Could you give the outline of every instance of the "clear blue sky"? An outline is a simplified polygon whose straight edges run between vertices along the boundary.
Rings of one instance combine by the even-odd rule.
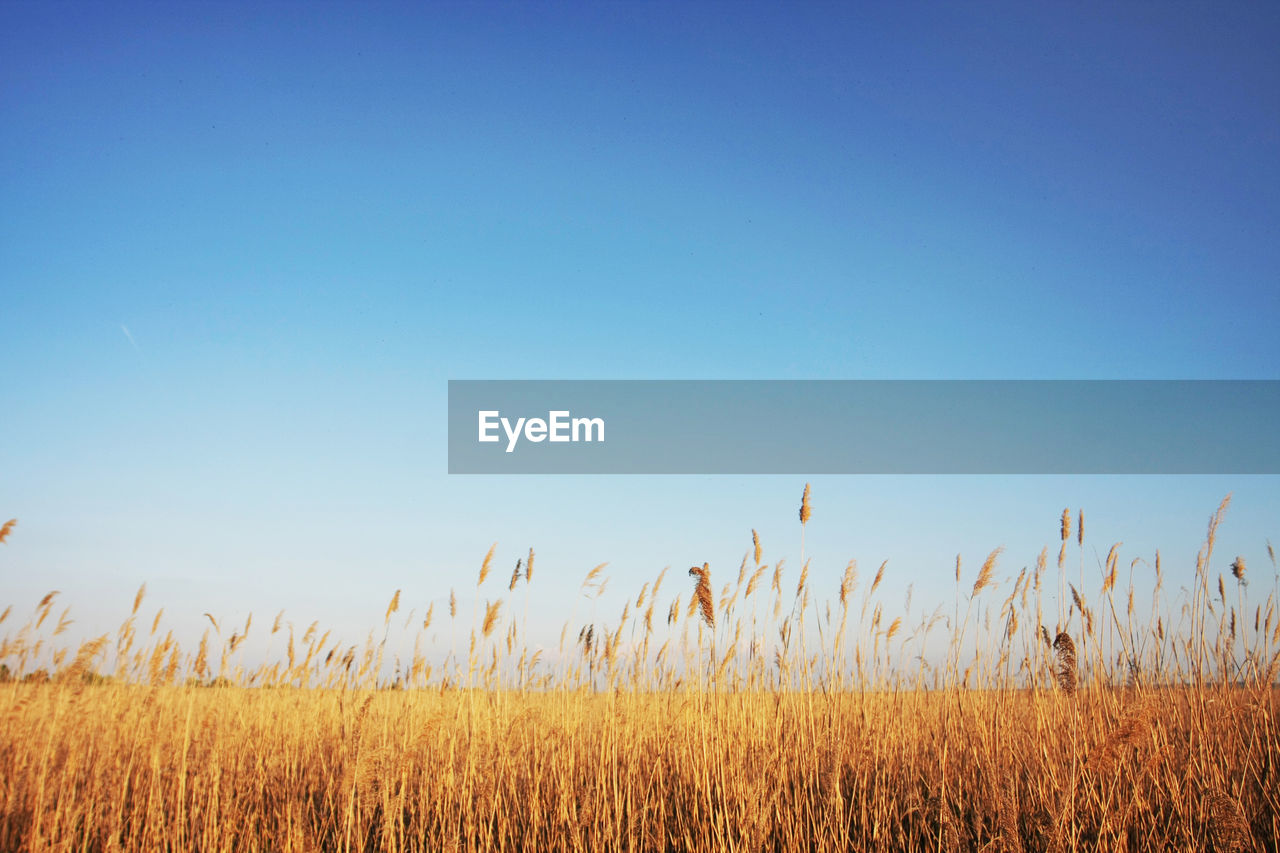
[[[1273,4],[925,5],[50,3],[0,4],[0,516],[20,523],[0,552],[0,602],[22,617],[46,590],[60,588],[85,633],[118,624],[142,580],[178,625],[208,610],[233,621],[249,610],[332,624],[355,642],[380,621],[389,593],[403,587],[407,608],[469,589],[488,544],[499,541],[499,574],[533,545],[549,623],[558,634],[564,602],[590,567],[608,559],[619,602],[660,570],[710,560],[717,579],[733,573],[755,526],[765,535],[766,559],[798,558],[795,514],[804,478],[464,478],[445,475],[445,391],[448,378],[1280,378],[1280,8]],[[1206,519],[1228,490],[1236,495],[1220,545],[1223,561],[1240,552],[1270,580],[1264,542],[1280,536],[1278,478],[828,478],[817,478],[808,548],[829,587],[851,556],[870,568],[889,558],[887,589],[950,590],[955,553],[975,567],[993,546],[1008,546],[1002,572],[1012,575],[1055,539],[1062,506],[1084,507],[1098,549],[1124,539],[1124,563],[1162,547],[1169,569],[1189,578]]]

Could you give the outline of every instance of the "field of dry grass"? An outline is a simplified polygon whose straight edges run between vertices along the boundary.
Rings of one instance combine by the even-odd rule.
[[[1082,518],[1063,513],[1056,566],[1051,551],[1014,578],[998,580],[998,550],[966,577],[957,562],[955,605],[909,626],[885,613],[877,594],[886,567],[860,578],[852,563],[827,602],[811,586],[802,556],[798,573],[764,561],[757,540],[741,566],[714,579],[709,565],[651,581],[613,620],[566,625],[561,648],[545,655],[527,647],[518,589],[533,582],[532,551],[508,576],[494,572],[492,549],[478,574],[477,605],[456,654],[418,647],[406,664],[390,660],[385,641],[346,646],[313,625],[297,639],[280,624],[215,625],[189,650],[142,610],[143,590],[119,631],[70,648],[58,644],[68,633],[51,594],[0,645],[0,850],[1027,850],[1275,850],[1280,836],[1280,737],[1276,687],[1280,627],[1274,591],[1250,603],[1243,559],[1220,575],[1212,548],[1227,501],[1212,517],[1189,595],[1166,595],[1158,556],[1144,573],[1151,585],[1121,584],[1116,548],[1089,592],[1071,564],[1084,543]],[[241,646],[253,631],[289,634],[280,658],[247,663]],[[584,595],[598,593],[606,573],[598,566],[583,581]],[[452,594],[448,612],[424,617],[466,623]],[[807,487],[800,515],[802,533],[811,513]],[[387,607],[386,628],[400,608],[398,592]]]

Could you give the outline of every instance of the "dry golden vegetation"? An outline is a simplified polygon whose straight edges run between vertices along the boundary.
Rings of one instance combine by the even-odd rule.
[[[482,561],[469,629],[452,590],[446,606],[415,618],[414,655],[402,666],[387,639],[401,602],[396,591],[377,638],[349,647],[312,625],[297,638],[279,615],[268,625],[221,626],[212,614],[198,646],[181,648],[159,614],[146,618],[141,589],[121,629],[73,647],[59,646],[69,623],[52,592],[0,648],[0,850],[371,850],[1275,850],[1280,837],[1276,682],[1280,625],[1274,586],[1251,607],[1244,559],[1217,573],[1213,544],[1228,501],[1212,516],[1189,593],[1169,597],[1160,558],[1133,562],[1122,585],[1118,546],[1085,582],[1083,516],[1063,512],[1055,567],[1049,550],[1015,576],[1002,576],[997,549],[970,575],[956,559],[956,603],[910,626],[886,613],[880,594],[886,566],[862,579],[852,562],[827,602],[811,587],[802,538],[812,512],[807,485],[801,507],[801,568],[788,579],[783,562],[766,562],[758,537],[738,570],[715,577],[707,564],[647,583],[614,621],[567,622],[559,649],[545,654],[525,642],[534,552],[493,578],[494,549]],[[249,665],[243,643],[255,630],[278,638],[282,656]],[[423,647],[434,619],[463,639],[458,651]],[[597,599],[608,580],[602,565],[588,573],[581,592]]]

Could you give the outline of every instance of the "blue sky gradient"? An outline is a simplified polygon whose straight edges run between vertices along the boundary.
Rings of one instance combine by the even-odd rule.
[[[288,608],[304,625],[316,617],[359,641],[397,587],[421,603],[468,590],[491,541],[511,563],[533,545],[549,604],[572,596],[589,567],[610,560],[619,602],[668,564],[734,572],[754,528],[795,565],[801,477],[450,478],[446,473],[446,381],[451,378],[1279,378],[1280,352],[1280,9],[1275,4],[969,5],[555,4],[4,3],[0,14],[0,516],[20,521],[0,555],[0,602],[21,610],[60,587],[85,633],[118,623],[142,580],[176,620]],[[1126,560],[1161,549],[1187,582],[1207,518],[1228,490],[1236,495],[1219,548],[1270,572],[1264,543],[1280,533],[1280,485],[1274,477],[817,478],[807,549],[832,591],[846,560],[890,561],[889,602],[911,582],[948,596],[957,551],[972,565],[1003,543],[1010,575],[1055,540],[1062,506],[1084,507],[1101,552],[1123,539]]]

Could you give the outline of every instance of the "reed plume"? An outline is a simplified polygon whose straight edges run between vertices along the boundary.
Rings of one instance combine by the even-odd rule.
[[[878,587],[882,582],[887,564],[887,559],[879,567],[869,590],[868,595],[873,595]]]
[[[483,584],[490,571],[492,561],[496,547],[495,542],[488,551],[483,561],[479,574],[477,583],[477,587]]]
[[[694,598],[704,621],[709,627],[714,628],[715,624],[715,616],[710,579],[709,563],[704,563],[702,567],[692,567],[689,571],[690,576],[698,577],[695,589]]]
[[[1228,794],[1221,791],[1216,791],[1208,795],[1205,803],[1208,813],[1210,851],[1214,853],[1231,853],[1252,849],[1252,840],[1249,826],[1239,802]]]
[[[991,552],[984,562],[976,579],[971,592],[971,597],[975,596],[986,587],[991,584],[994,567],[999,556],[1004,551],[1002,545]]]
[[[1150,700],[1144,700],[1139,702],[1128,711],[1122,721],[1092,753],[1089,762],[1102,777],[1110,776],[1116,762],[1124,751],[1137,745],[1148,736],[1157,717],[1155,704]]]
[[[1056,652],[1058,665],[1057,674],[1057,680],[1061,689],[1069,695],[1074,695],[1077,687],[1077,657],[1075,644],[1066,632],[1059,632],[1053,643],[1053,648]]]
[[[503,601],[499,599],[490,604],[486,601],[486,608],[484,618],[482,624],[482,635],[487,638],[492,632],[498,621],[498,617]]]

